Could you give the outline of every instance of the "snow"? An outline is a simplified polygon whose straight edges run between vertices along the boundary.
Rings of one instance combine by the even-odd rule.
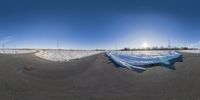
[[[81,50],[42,50],[39,52],[34,54],[37,56],[44,59],[52,61],[56,61],[60,62],[67,61],[74,59],[78,59],[89,56],[97,54],[103,52],[101,51],[97,51]]]
[[[25,49],[0,49],[0,54],[19,54],[32,53],[36,52],[38,50]]]
[[[169,65],[170,65],[170,61],[180,57],[183,56],[179,53],[174,51],[110,51],[106,52],[106,54],[109,58],[117,64],[123,67],[125,67],[129,69],[138,70],[145,70],[146,67],[150,65],[160,64]]]
[[[198,54],[200,53],[200,50],[180,50],[179,52],[191,53]]]

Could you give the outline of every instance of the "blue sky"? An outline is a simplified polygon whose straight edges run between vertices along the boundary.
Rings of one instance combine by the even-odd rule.
[[[56,48],[56,43],[58,39],[61,47],[59,48],[76,49],[107,48],[106,49],[130,47],[131,48],[137,48],[142,47],[142,43],[147,43],[151,46],[159,46],[164,45],[165,47],[170,39],[172,46],[200,46],[200,8],[199,6],[200,2],[193,0],[17,0],[2,0],[0,3],[0,43],[6,44],[6,47],[14,47],[15,45],[20,48]]]

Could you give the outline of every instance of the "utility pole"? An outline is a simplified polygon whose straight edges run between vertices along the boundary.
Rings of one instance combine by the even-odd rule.
[[[57,51],[59,48],[59,40],[57,40]]]
[[[57,50],[56,50],[58,54],[59,52],[59,40],[57,40]]]
[[[118,48],[116,43],[115,46],[115,50],[119,49]]]
[[[168,48],[171,49],[171,42],[169,38],[168,41]]]
[[[16,47],[16,43],[14,46],[15,54],[17,54]]]
[[[5,45],[6,44],[2,43],[3,54],[5,51],[5,49],[4,51],[5,47]]]

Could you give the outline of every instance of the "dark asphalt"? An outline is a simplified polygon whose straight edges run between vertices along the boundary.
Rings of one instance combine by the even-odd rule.
[[[0,54],[0,100],[200,100],[200,55],[188,54],[184,54],[184,62],[180,62],[176,63],[176,70],[172,70],[162,67],[153,67],[142,73],[133,72],[127,69],[121,68],[116,68],[113,63],[109,61],[107,57],[103,53],[88,57],[78,60],[73,60],[69,62],[61,63],[53,62],[41,59],[32,54],[4,55]]]

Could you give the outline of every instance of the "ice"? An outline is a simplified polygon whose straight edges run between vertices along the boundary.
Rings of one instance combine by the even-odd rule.
[[[0,49],[0,54],[19,54],[32,53],[37,52],[37,50],[27,49]]]
[[[42,50],[39,52],[34,54],[37,56],[44,59],[52,61],[56,61],[60,62],[67,61],[74,59],[78,59],[88,56],[94,55],[103,52],[101,51],[94,51],[90,50],[92,51],[86,50]]]
[[[106,55],[117,64],[121,66],[126,67],[129,69],[145,70],[146,67],[150,65],[160,64],[169,65],[171,60],[178,58],[182,56],[181,54],[175,51],[108,51],[107,53],[106,51]]]

